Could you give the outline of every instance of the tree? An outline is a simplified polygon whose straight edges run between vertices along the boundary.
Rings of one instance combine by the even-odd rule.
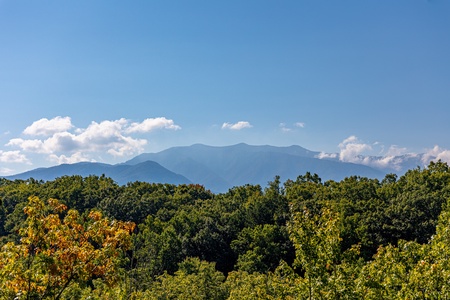
[[[314,299],[322,297],[327,291],[327,287],[330,277],[335,271],[335,267],[340,258],[340,242],[338,222],[339,222],[338,215],[334,213],[329,209],[325,208],[318,214],[313,215],[306,209],[302,212],[294,213],[292,221],[288,226],[290,237],[295,247],[296,257],[293,265],[303,271],[308,289],[308,299]]]
[[[293,258],[293,247],[288,235],[286,228],[276,225],[264,224],[266,225],[258,225],[253,228],[244,228],[239,234],[236,240],[232,241],[231,246],[234,252],[238,254],[237,266],[239,270],[246,271],[250,273],[255,272],[266,273],[269,271],[274,271],[278,266],[281,260],[292,262]]]
[[[400,240],[397,246],[389,245],[379,247],[374,259],[366,264],[362,269],[357,280],[357,287],[359,295],[365,299],[450,299],[450,288],[448,283],[450,279],[450,230],[450,211],[444,210],[440,215],[436,233],[427,244],[420,244],[414,241],[406,241]]]
[[[179,264],[179,268],[173,276],[165,273],[158,278],[154,283],[150,289],[142,293],[135,293],[136,299],[185,299],[202,300],[217,299],[215,300],[227,299],[228,293],[226,286],[224,285],[225,277],[223,274],[215,269],[215,264],[203,261],[198,258],[187,258]]]
[[[183,260],[183,256],[181,243],[173,226],[163,222],[156,218],[148,216],[145,222],[138,225],[138,232],[132,236],[133,242],[133,248],[130,269],[128,273],[130,289],[134,291],[147,289],[152,283],[156,277],[166,272],[173,274],[177,269],[178,263]]]
[[[254,300],[265,299],[269,300],[282,299],[290,300],[299,299],[305,299],[307,294],[307,286],[305,283],[305,279],[295,274],[294,270],[283,261],[282,261],[279,266],[274,272],[260,273],[257,272],[251,273],[244,271],[234,271],[229,274],[227,278],[226,284],[229,290],[229,300],[241,299],[246,300]]]
[[[19,244],[7,243],[2,249],[0,256],[0,290],[4,297],[14,296],[18,299],[60,299],[67,288],[74,284],[85,285],[94,279],[101,278],[106,284],[111,285],[118,280],[119,273],[118,269],[120,264],[122,251],[129,249],[131,245],[130,233],[134,230],[134,223],[126,223],[105,219],[99,211],[91,211],[87,216],[83,217],[77,211],[72,209],[67,211],[67,207],[54,199],[49,199],[47,205],[37,197],[29,197],[29,202],[24,211],[27,216],[26,225],[20,232],[22,238]]]

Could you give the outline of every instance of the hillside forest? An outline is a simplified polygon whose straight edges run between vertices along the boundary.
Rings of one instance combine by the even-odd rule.
[[[340,181],[322,181],[319,175],[308,173],[282,183],[277,176],[265,186],[255,185],[236,186],[223,193],[215,194],[197,184],[159,184],[135,181],[122,186],[105,176],[63,176],[51,181],[0,179],[0,299],[450,299],[450,168],[445,162],[430,162],[427,167],[411,169],[401,176],[389,173],[382,180],[356,176],[348,177]]]

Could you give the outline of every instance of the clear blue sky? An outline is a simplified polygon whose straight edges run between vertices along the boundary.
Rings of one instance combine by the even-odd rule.
[[[116,1],[108,0],[40,1],[0,0],[0,174],[10,174],[42,166],[85,160],[113,163],[121,162],[143,152],[155,152],[169,147],[201,143],[212,145],[227,145],[243,142],[256,145],[299,145],[315,151],[339,152],[349,144],[355,145],[357,154],[388,155],[393,152],[414,153],[431,151],[448,154],[450,147],[450,0],[302,1]]]

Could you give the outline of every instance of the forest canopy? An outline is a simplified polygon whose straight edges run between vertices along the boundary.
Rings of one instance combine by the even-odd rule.
[[[382,180],[353,176],[340,181],[322,181],[318,174],[307,173],[282,183],[278,176],[264,188],[258,185],[236,186],[225,193],[215,194],[197,184],[179,185],[133,182],[121,186],[105,176],[65,176],[49,181],[0,179],[0,299],[395,299],[425,299],[450,298],[450,196],[450,168],[445,162],[432,162],[425,168],[411,169],[401,176],[389,174]]]

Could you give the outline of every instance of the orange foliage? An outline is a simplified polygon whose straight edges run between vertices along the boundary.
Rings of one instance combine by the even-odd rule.
[[[58,299],[66,288],[74,283],[84,284],[90,279],[101,278],[108,284],[113,284],[118,278],[118,268],[120,263],[121,253],[131,247],[130,233],[134,230],[135,224],[130,222],[111,221],[103,217],[100,211],[91,211],[87,218],[82,218],[76,210],[69,209],[62,220],[61,215],[67,210],[66,206],[60,203],[55,199],[50,199],[47,206],[37,197],[30,197],[28,206],[23,210],[27,216],[26,226],[21,232],[22,237],[19,244],[8,243],[2,249],[0,256],[0,288],[3,292],[25,297],[38,296],[42,299],[47,298]]]

